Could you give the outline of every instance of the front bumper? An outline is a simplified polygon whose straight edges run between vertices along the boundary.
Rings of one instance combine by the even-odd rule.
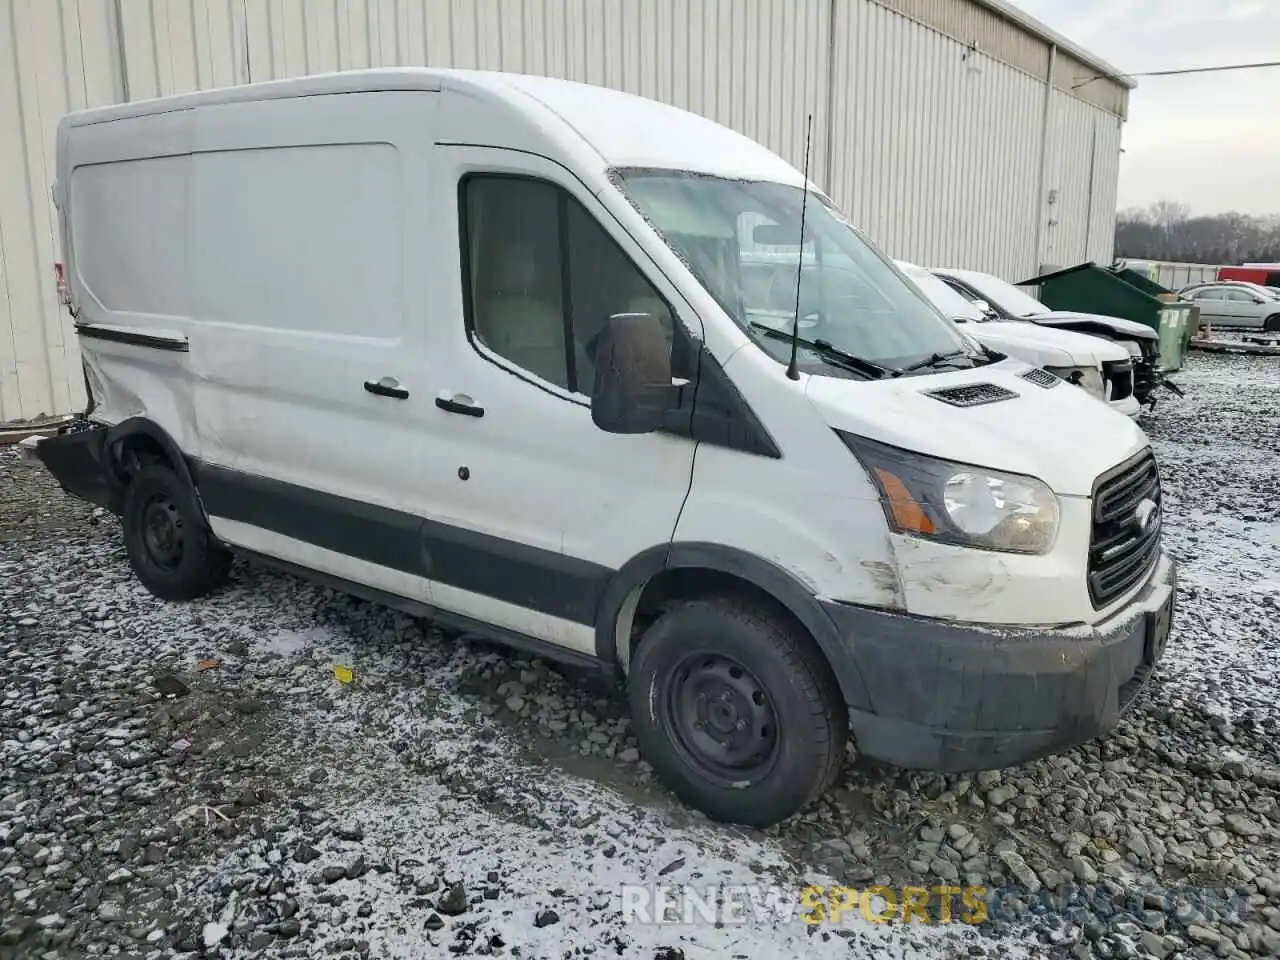
[[[870,709],[850,709],[850,724],[860,753],[901,767],[951,772],[991,769],[1019,763],[1065,749],[1108,732],[1150,676],[1162,654],[1176,595],[1176,571],[1172,559],[1163,554],[1145,587],[1125,607],[1103,623],[1092,626],[1034,629],[987,627],[914,617],[830,602],[823,605],[839,631],[869,695]]]

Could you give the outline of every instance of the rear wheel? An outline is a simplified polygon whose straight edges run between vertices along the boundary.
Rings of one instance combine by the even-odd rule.
[[[682,602],[662,615],[641,638],[628,675],[633,721],[642,752],[664,784],[685,802],[714,819],[754,826],[767,826],[793,815],[828,787],[838,773],[847,737],[847,717],[836,683],[808,636],[787,617],[756,605],[727,598],[708,598]]]
[[[231,567],[231,555],[214,541],[188,484],[167,466],[153,465],[144,468],[134,476],[126,489],[123,516],[123,528],[126,551],[135,574],[151,593],[165,600],[191,600],[212,592],[226,581]]]
[[[1265,332],[1280,332],[1280,314],[1276,314],[1266,318],[1263,328]]]

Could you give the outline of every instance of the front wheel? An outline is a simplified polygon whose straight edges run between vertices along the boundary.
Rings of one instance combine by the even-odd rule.
[[[1266,318],[1263,328],[1265,332],[1280,332],[1280,314],[1276,314]]]
[[[231,555],[216,543],[204,520],[193,491],[186,482],[167,466],[153,465],[143,469],[134,476],[126,489],[122,522],[126,551],[136,576],[152,594],[166,600],[182,601],[194,599],[212,592],[227,580],[231,564]]]
[[[745,601],[720,597],[681,602],[662,615],[642,637],[632,661],[628,682],[633,721],[642,752],[663,783],[683,801],[717,820],[761,827],[789,818],[823,792],[837,776],[847,737],[847,715],[831,671],[806,634],[788,618]]]

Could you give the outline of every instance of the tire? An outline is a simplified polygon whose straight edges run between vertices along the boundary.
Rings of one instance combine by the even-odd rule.
[[[166,466],[152,465],[138,472],[126,488],[122,523],[126,551],[136,576],[153,595],[171,601],[191,600],[208,594],[224,584],[230,572],[231,555],[214,541],[189,485]]]
[[[1276,314],[1266,318],[1263,328],[1264,332],[1280,332],[1280,314]]]
[[[720,821],[762,828],[789,818],[826,790],[838,775],[848,736],[848,720],[841,695],[827,665],[807,635],[787,618],[745,600],[706,598],[682,602],[666,611],[643,635],[631,662],[628,684],[632,718],[642,754],[654,768],[660,781],[685,803]]]

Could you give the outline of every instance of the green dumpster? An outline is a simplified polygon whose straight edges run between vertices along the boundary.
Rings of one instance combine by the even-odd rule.
[[[1133,270],[1100,267],[1091,261],[1029,279],[1018,284],[1039,287],[1041,301],[1055,310],[1068,310],[1116,317],[1144,324],[1158,333],[1160,365],[1163,372],[1180,371],[1191,338],[1198,323],[1198,309],[1151,279]]]

